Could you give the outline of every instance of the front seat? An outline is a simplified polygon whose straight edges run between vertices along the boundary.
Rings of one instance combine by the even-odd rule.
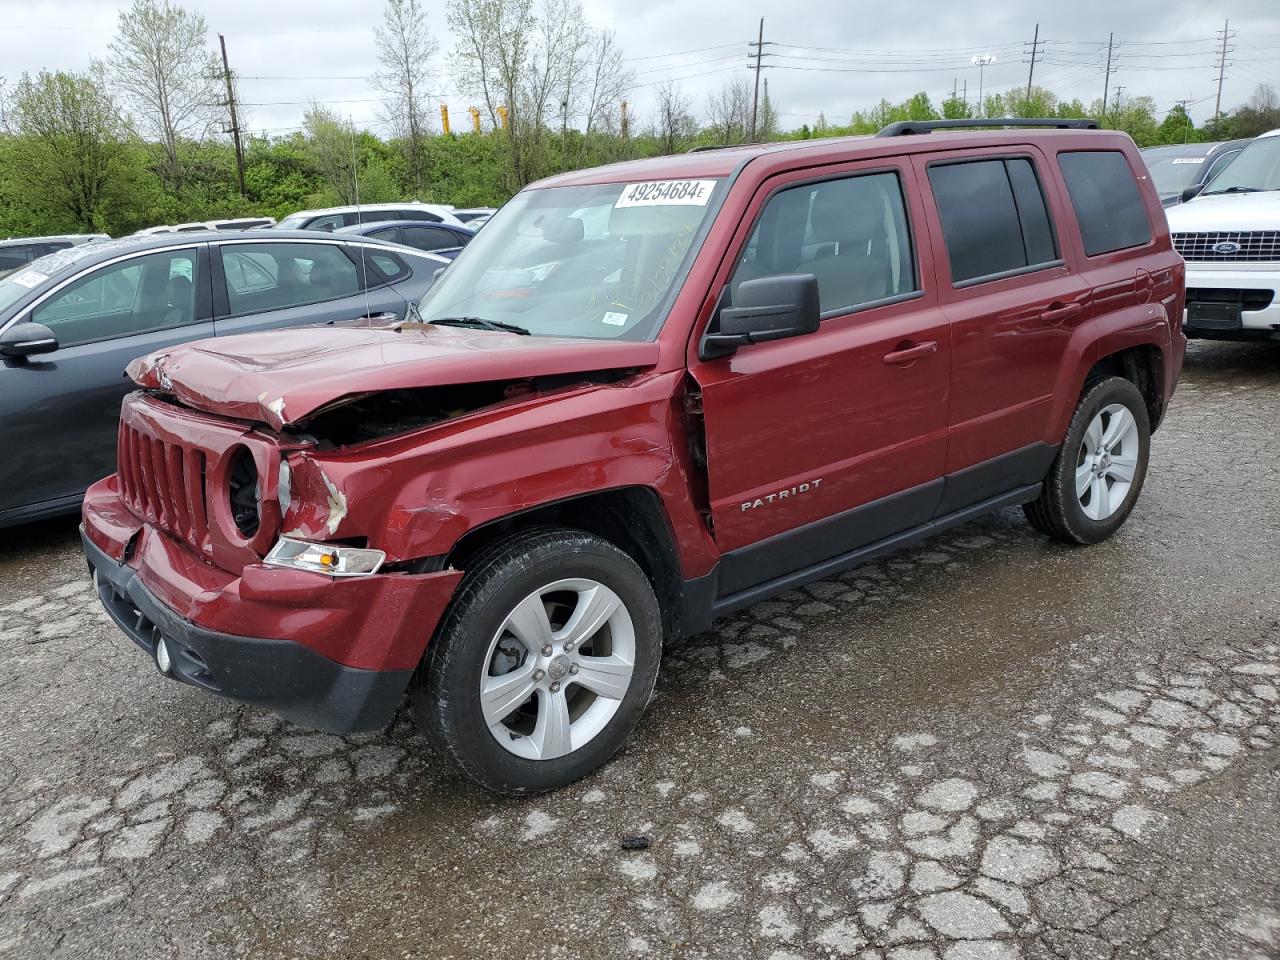
[[[169,279],[168,300],[168,310],[165,317],[165,326],[190,323],[194,315],[193,288],[192,281],[183,275],[177,275]]]
[[[854,179],[831,182],[822,186],[813,201],[810,219],[814,240],[832,244],[811,261],[798,267],[800,271],[813,273],[818,279],[821,307],[824,312],[884,298],[892,294],[892,268],[888,256],[881,197],[877,188]]]

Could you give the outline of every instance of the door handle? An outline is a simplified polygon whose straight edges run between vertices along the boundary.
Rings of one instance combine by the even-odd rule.
[[[1083,311],[1083,305],[1079,303],[1064,303],[1056,302],[1040,313],[1041,319],[1049,323],[1059,323],[1078,315]]]
[[[891,364],[904,365],[937,352],[937,341],[927,341],[920,343],[901,347],[883,356],[884,363]]]

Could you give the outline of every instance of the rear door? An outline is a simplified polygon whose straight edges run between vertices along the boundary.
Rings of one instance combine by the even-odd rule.
[[[7,454],[0,458],[0,511],[79,496],[89,484],[114,472],[117,430],[121,400],[135,385],[123,373],[129,361],[158,349],[213,335],[207,245],[199,245],[123,258],[92,270],[55,291],[18,320],[31,320],[48,326],[60,340],[58,350],[21,361],[5,360],[0,368],[0,422],[4,423]]]
[[[941,516],[1043,478],[1056,450],[1045,439],[1060,366],[1073,330],[1084,321],[1090,285],[1065,259],[1057,225],[1051,213],[1058,190],[1041,153],[1028,145],[917,156],[916,175],[930,186],[929,216],[939,279],[941,308],[952,325],[952,383],[946,489],[937,511]]]
[[[815,334],[743,347],[729,357],[690,363],[703,397],[710,502],[715,536],[722,551],[720,593],[734,594],[926,522],[941,491],[949,397],[950,329],[937,304],[920,201],[909,162],[877,161],[811,169],[775,178],[760,188],[718,274],[715,290],[727,285],[726,303],[742,280],[779,274],[811,273],[818,277],[823,320]]]
[[[215,244],[214,322],[217,336],[308,324],[350,322],[365,316],[392,314],[402,318],[407,307],[405,299],[382,281],[375,265],[358,257],[364,246],[357,246],[355,255],[344,242],[318,240],[254,241],[229,240]]]

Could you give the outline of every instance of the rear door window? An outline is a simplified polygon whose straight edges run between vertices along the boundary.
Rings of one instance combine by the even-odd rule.
[[[32,320],[50,327],[58,337],[60,347],[74,345],[185,325],[196,320],[196,296],[199,279],[197,250],[185,249],[141,256],[103,267],[73,282],[33,311]]]
[[[953,284],[975,283],[1026,270],[1050,265],[1058,261],[1058,247],[1041,187],[1030,159],[1017,156],[930,164],[928,174],[947,248]]]
[[[419,209],[407,209],[405,210],[397,211],[397,219],[422,221],[439,223],[437,222],[442,222],[441,218],[435,215]]]
[[[402,228],[403,243],[424,251],[429,251],[457,246],[459,242],[450,231],[442,229],[435,229],[429,226],[407,226]]]
[[[361,290],[357,267],[336,243],[263,243],[259,244],[228,244],[220,248],[231,316],[240,316],[339,299],[357,294]]]
[[[0,270],[14,270],[30,262],[32,258],[33,247],[29,245],[13,245],[0,248]]]
[[[1060,152],[1058,160],[1079,225],[1086,255],[1093,256],[1143,245],[1151,241],[1152,233],[1145,206],[1132,171],[1124,154],[1119,151]]]
[[[343,214],[332,214],[318,217],[312,220],[306,225],[306,229],[332,231],[338,228],[354,221],[345,219]]]

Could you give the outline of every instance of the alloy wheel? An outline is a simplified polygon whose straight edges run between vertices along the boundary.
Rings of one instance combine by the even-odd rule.
[[[1075,492],[1083,512],[1092,521],[1103,521],[1115,514],[1123,505],[1131,487],[1137,468],[1139,452],[1139,433],[1134,416],[1123,404],[1108,404],[1095,415],[1085,432],[1077,460],[1075,479]]]
[[[549,760],[564,756],[584,746],[609,724],[630,687],[636,659],[635,627],[625,604],[612,589],[594,580],[574,578],[552,582],[531,593],[511,610],[489,645],[479,689],[480,703],[486,725],[499,744],[511,753],[529,760]]]

